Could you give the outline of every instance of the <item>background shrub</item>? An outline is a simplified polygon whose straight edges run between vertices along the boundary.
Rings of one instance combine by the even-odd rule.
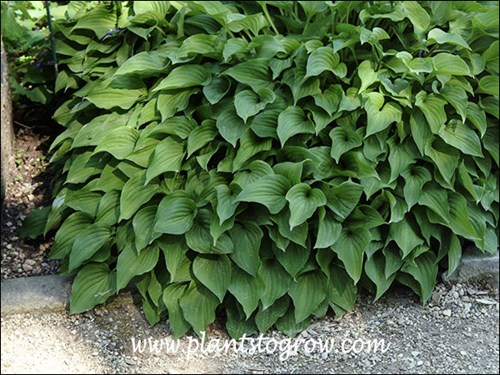
[[[353,307],[359,287],[373,291],[377,300],[395,281],[411,287],[425,303],[432,293],[440,263],[452,273],[459,262],[464,241],[472,242],[483,251],[496,253],[498,245],[498,2],[230,2],[152,2],[69,2],[64,19],[57,19],[55,28],[60,69],[55,88],[70,97],[53,116],[66,130],[54,140],[52,163],[61,172],[52,207],[34,212],[25,228],[25,236],[57,230],[51,256],[63,260],[63,272],[76,273],[71,298],[71,313],[82,312],[100,304],[134,280],[143,298],[144,313],[151,324],[167,314],[175,335],[204,330],[219,312],[225,314],[229,334],[235,337],[275,327],[292,336],[307,326],[312,316],[323,317],[330,307],[339,316]]]

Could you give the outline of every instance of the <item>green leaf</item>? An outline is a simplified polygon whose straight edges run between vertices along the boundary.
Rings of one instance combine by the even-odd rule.
[[[441,217],[444,222],[448,222],[450,213],[449,211],[448,200],[447,192],[441,188],[436,184],[427,184],[420,197],[417,204],[425,206],[429,208]]]
[[[97,210],[102,194],[99,192],[92,191],[90,184],[78,190],[67,190],[67,193],[64,199],[64,204],[72,208],[77,211],[86,212],[92,216],[96,216]]]
[[[270,88],[272,85],[269,75],[269,59],[263,58],[253,59],[238,64],[224,71],[223,74],[228,75],[238,82],[250,86],[255,93],[262,88]]]
[[[271,69],[273,73],[272,79],[274,80],[280,76],[283,71],[291,67],[292,65],[292,59],[290,58],[283,60],[274,58],[269,61],[269,64]]]
[[[346,271],[342,268],[333,263],[332,263],[329,268],[330,277],[328,281],[327,290],[327,298],[328,302],[335,312],[337,316],[342,315],[344,312],[352,310],[356,301],[357,295],[357,290],[356,283],[351,279]]]
[[[498,146],[499,132],[499,127],[493,126],[488,128],[483,139],[483,147],[487,150],[494,160],[498,167],[499,163],[499,150]]]
[[[309,250],[303,248],[303,247],[293,243],[290,243],[284,251],[278,249],[274,252],[277,260],[290,275],[293,278],[295,278],[306,263],[309,257]]]
[[[296,323],[300,323],[310,316],[312,313],[326,297],[326,281],[323,275],[317,271],[299,276],[296,281],[292,282],[288,293],[292,299],[295,307],[294,314]]]
[[[424,190],[424,185],[432,179],[430,172],[425,168],[421,166],[411,166],[401,173],[405,180],[405,184],[403,190],[404,196],[409,209],[416,203],[418,202]]]
[[[443,125],[439,131],[439,135],[445,142],[461,151],[462,153],[474,156],[483,157],[481,150],[481,142],[475,131],[470,128],[459,120],[451,120],[447,125]]]
[[[445,180],[445,181],[450,182],[455,173],[456,169],[458,168],[459,158],[459,151],[443,143],[437,142],[427,144],[424,151],[426,156],[430,157],[437,167],[439,171]]]
[[[450,227],[455,234],[462,236],[468,239],[472,239],[478,238],[477,234],[473,226],[470,218],[468,213],[467,202],[463,195],[453,192],[448,192],[448,203],[450,211],[449,220]]]
[[[44,230],[51,207],[43,207],[45,208],[31,210],[27,217],[23,222],[22,226],[19,230],[19,236],[22,238],[28,238],[35,239],[41,235],[44,234]]]
[[[139,210],[134,216],[132,223],[135,235],[135,249],[140,253],[146,246],[150,245],[152,241],[159,237],[160,237],[161,233],[155,232],[155,218],[157,210],[157,206],[148,206]]]
[[[371,236],[369,231],[367,228],[359,227],[354,229],[348,228],[343,228],[339,237],[335,243],[330,247],[338,256],[343,263],[351,279],[352,279],[356,285],[361,276],[364,253],[371,240]]]
[[[111,228],[106,225],[95,223],[84,228],[77,236],[72,246],[69,258],[69,263],[68,270],[71,271],[81,266],[84,262],[88,260],[101,249],[111,236]]]
[[[97,305],[106,301],[109,297],[115,293],[115,274],[110,272],[108,265],[103,263],[91,263],[82,268],[78,273],[72,285],[70,300],[70,314],[75,314],[90,310]]]
[[[318,212],[319,214],[319,220],[318,231],[316,241],[314,248],[327,248],[333,245],[338,239],[341,233],[342,227],[340,223],[334,219],[332,214],[323,208],[319,208]]]
[[[236,54],[245,53],[248,47],[249,43],[245,40],[241,38],[231,38],[226,41],[223,51],[223,56],[225,64],[226,63],[231,60],[229,59]]]
[[[182,59],[188,57],[193,57],[197,55],[202,55],[213,58],[220,59],[222,55],[223,44],[221,40],[217,35],[195,34],[183,40],[182,44],[177,53],[177,59]]]
[[[281,265],[273,260],[269,259],[263,261],[258,272],[258,276],[263,282],[265,288],[261,297],[262,309],[265,310],[271,306],[281,297],[286,294],[292,281],[292,279],[289,274],[285,271]]]
[[[291,231],[295,227],[303,223],[313,215],[317,208],[326,205],[326,197],[320,189],[312,188],[307,183],[301,183],[293,186],[286,194],[286,199],[289,203],[291,212],[289,224]]]
[[[332,158],[338,163],[341,156],[347,152],[358,147],[362,145],[362,137],[359,133],[352,130],[346,127],[336,127],[330,131],[329,135],[332,141],[331,154]]]
[[[452,275],[459,265],[462,255],[462,249],[460,241],[455,234],[451,234],[449,247],[448,252],[448,267],[447,274],[448,276]]]
[[[91,91],[85,98],[86,99],[97,107],[104,109],[112,109],[118,107],[125,110],[130,109],[139,99],[147,94],[146,87],[122,89],[109,87],[99,87]]]
[[[238,171],[234,176],[232,183],[238,185],[241,189],[247,185],[256,181],[262,177],[273,174],[273,169],[266,162],[259,160],[254,160],[243,170]]]
[[[248,320],[252,314],[258,307],[262,286],[259,279],[251,276],[236,266],[232,268],[231,279],[228,288],[229,292],[234,296],[242,306],[246,316]]]
[[[468,99],[467,94],[464,88],[458,85],[447,84],[441,91],[440,94],[446,101],[453,106],[462,119],[462,121],[465,121],[467,115]]]
[[[231,338],[238,340],[244,336],[252,335],[257,332],[257,328],[254,319],[247,319],[243,311],[242,312],[241,304],[237,302],[235,298],[229,298],[225,306],[225,310],[227,315],[227,318],[225,326],[228,333]]]
[[[161,136],[162,140],[166,135],[174,135],[178,137],[183,140],[188,138],[191,133],[198,125],[196,121],[189,117],[185,116],[178,116],[174,117],[171,117],[165,120],[153,128],[152,128],[150,136]]]
[[[320,74],[325,71],[329,71],[342,78],[346,74],[342,75],[338,73],[340,72],[336,69],[340,62],[340,58],[338,54],[334,53],[332,47],[321,47],[314,50],[309,56],[307,61],[306,74],[305,78],[321,75]]]
[[[267,175],[243,187],[241,193],[237,196],[236,201],[241,202],[253,202],[262,204],[267,207],[271,214],[277,214],[285,207],[286,203],[285,197],[290,187],[290,183],[288,179],[281,175]]]
[[[230,30],[234,32],[240,32],[243,30],[250,30],[254,35],[258,34],[260,30],[268,25],[266,18],[260,13],[249,15],[244,16],[239,14],[237,15],[240,17],[236,17],[232,20],[227,25]],[[236,16],[236,14],[232,15]]]
[[[145,51],[137,54],[131,57],[122,64],[115,73],[115,76],[124,75],[138,75],[142,77],[147,77],[156,75],[162,72],[166,67],[165,61],[158,52],[154,51],[151,52]]]
[[[388,190],[386,190],[385,193],[389,203],[391,215],[388,223],[395,223],[401,221],[404,217],[407,212],[408,212],[408,208],[406,202],[403,198],[398,195],[393,194]]]
[[[248,118],[255,115],[265,108],[267,104],[274,102],[276,97],[273,91],[266,89],[261,89],[256,93],[250,90],[245,90],[241,91],[235,95],[234,100],[234,105],[237,113],[244,121],[246,123]]]
[[[389,183],[391,183],[397,179],[409,166],[415,163],[415,155],[408,142],[403,143],[399,145],[395,137],[391,137],[387,142],[388,143],[390,152],[388,158],[389,163],[391,171],[390,176]]]
[[[213,105],[218,103],[229,91],[231,85],[229,80],[225,77],[215,77],[209,84],[203,87],[203,93],[206,99]]]
[[[258,136],[262,138],[271,138],[278,139],[277,132],[277,127],[278,119],[279,115],[282,111],[278,109],[268,109],[263,111],[253,118],[250,126],[254,133]]]
[[[432,133],[437,134],[446,121],[447,119],[446,113],[444,109],[446,102],[438,97],[434,94],[427,95],[423,90],[416,95],[416,100],[415,105],[421,109],[428,123]]]
[[[303,247],[303,248],[307,248],[306,244],[308,232],[308,224],[305,222],[291,230],[289,223],[290,219],[290,210],[286,210],[276,215],[271,216],[271,220],[278,225],[279,234],[285,238]],[[284,248],[281,250],[285,250]]]
[[[438,28],[434,28],[428,32],[427,38],[428,42],[427,44],[430,45],[435,43],[442,44],[450,44],[455,45],[461,47],[465,49],[471,50],[470,46],[467,43],[460,34],[450,32],[446,32]]]
[[[194,94],[195,94],[200,90],[196,89],[188,89],[186,90],[178,91],[174,91],[164,92],[158,95],[157,106],[158,109],[161,114],[161,117],[164,121],[169,119],[177,113],[184,110],[188,107],[190,98]]]
[[[67,183],[81,183],[86,182],[89,178],[98,174],[102,171],[103,167],[109,158],[109,156],[105,155],[94,155],[89,151],[80,154],[74,159],[69,170],[66,180]]]
[[[344,219],[352,212],[357,205],[361,197],[363,191],[363,187],[351,181],[346,181],[336,186],[323,185],[322,190],[327,200],[326,206],[330,209],[337,215]]]
[[[155,219],[154,220],[154,232],[180,235],[189,231],[197,214],[197,210],[195,202],[183,191],[176,191],[163,198],[159,204]]]
[[[463,59],[459,56],[448,53],[439,53],[432,57],[434,68],[436,74],[446,74],[458,76],[471,76],[470,70],[468,66]]]
[[[347,220],[349,226],[354,227],[358,226],[365,227],[368,229],[372,229],[380,226],[386,223],[380,212],[371,206],[365,205],[357,206],[349,216]]]
[[[219,218],[221,224],[233,216],[239,203],[235,201],[237,194],[232,191],[227,185],[223,184],[216,186],[217,196],[217,214]]]
[[[80,29],[89,30],[95,33],[95,34],[99,39],[110,30],[116,29],[117,16],[112,10],[103,5],[100,5],[87,12],[80,18],[78,20],[76,24],[71,31]]]
[[[424,243],[423,239],[419,237],[417,233],[414,228],[415,226],[405,217],[400,221],[396,223],[391,223],[389,227],[389,236],[394,239],[398,246],[401,250],[403,259],[407,257],[413,249],[420,245]]]
[[[465,110],[467,119],[471,122],[480,133],[480,137],[483,138],[486,132],[487,128],[486,114],[476,103],[468,102]]]
[[[220,133],[222,137],[234,147],[236,147],[237,141],[242,137],[245,132],[247,128],[245,124],[241,118],[237,114],[234,108],[228,107],[218,116],[216,122],[216,126]]]
[[[299,134],[314,134],[315,132],[314,124],[306,117],[303,111],[300,107],[290,106],[280,113],[278,119],[277,134],[282,146],[283,147],[287,140],[293,136]]]
[[[376,92],[372,92],[365,95],[367,99],[365,106],[365,108],[367,115],[367,122],[366,137],[386,129],[391,123],[401,121],[402,112],[401,107],[397,104],[392,102],[384,104],[384,96],[381,94]]]
[[[365,271],[367,276],[375,283],[377,291],[375,296],[374,301],[378,300],[389,288],[393,282],[396,277],[395,273],[388,277],[386,277],[385,272],[385,264],[386,260],[381,252],[377,252],[370,257],[367,257],[365,264]]]
[[[414,30],[416,34],[421,34],[426,32],[430,25],[430,18],[428,14],[422,6],[416,1],[407,1],[402,3],[403,9],[403,13],[404,11],[406,17],[410,19],[411,23],[413,24]]]
[[[485,76],[480,79],[478,83],[477,93],[499,96],[499,87],[500,83],[498,75],[488,75],[490,76]]]
[[[159,254],[158,246],[151,246],[144,249],[138,254],[132,246],[126,246],[119,255],[117,261],[116,270],[117,270],[116,274],[117,292],[125,287],[126,287],[132,278],[150,271],[155,267],[158,262]]]
[[[93,217],[83,212],[76,212],[65,219],[55,236],[54,243],[50,251],[50,259],[63,259],[69,255],[75,240],[78,234],[91,224],[93,223]]]
[[[255,155],[263,151],[269,151],[272,147],[272,139],[262,139],[256,136],[251,130],[247,130],[241,138],[240,141],[240,146],[235,157],[233,161],[233,171],[237,171],[243,166]]]
[[[112,190],[103,195],[100,200],[95,220],[97,222],[108,225],[113,225],[117,224],[119,218],[120,212],[120,192]]]
[[[184,334],[189,330],[190,326],[188,322],[184,318],[179,302],[180,298],[184,295],[186,288],[186,284],[170,284],[163,292],[163,301],[168,311],[169,326],[170,326],[174,334],[174,338],[178,338]]]
[[[336,84],[337,85],[332,85],[321,93],[314,95],[314,101],[317,106],[323,109],[331,116],[337,111],[342,99],[344,93],[340,85]]]
[[[277,300],[273,305],[266,309],[262,309],[262,306],[260,306],[259,310],[255,316],[255,321],[258,328],[260,332],[266,332],[270,328],[276,323],[278,319],[284,315],[288,309],[290,302],[289,297],[285,296]]]
[[[295,163],[293,162],[284,162],[275,164],[273,167],[275,174],[279,174],[284,176],[288,178],[292,184],[299,184],[302,179],[303,168],[305,161]]]
[[[435,256],[432,252],[426,252],[415,259],[414,262],[406,262],[401,269],[404,273],[410,274],[418,283],[420,287],[418,291],[423,303],[427,302],[431,296],[435,285],[438,271],[438,267]]]
[[[227,233],[222,233],[218,239],[214,239],[210,231],[212,219],[212,213],[206,209],[199,209],[196,217],[193,222],[192,226],[185,236],[187,244],[189,248],[200,253],[211,254],[228,254],[234,252],[234,245],[231,239]]]
[[[372,67],[372,61],[366,60],[359,65],[358,70],[358,75],[361,81],[361,85],[358,92],[360,94],[366,90],[370,86],[374,83],[378,81],[377,75]]]
[[[199,65],[183,65],[173,69],[165,78],[161,80],[158,84],[152,91],[180,89],[199,86],[204,86],[210,83],[211,75],[205,68]]]
[[[156,147],[151,161],[146,172],[146,184],[150,182],[155,177],[167,172],[179,172],[181,168],[185,153],[183,144],[176,142],[173,138],[169,137],[159,143]]]
[[[231,263],[229,259],[226,255],[215,256],[199,255],[194,260],[192,266],[193,273],[196,278],[213,293],[216,295],[221,303],[223,300],[231,280]]]
[[[230,236],[233,242],[237,244],[234,249],[233,253],[230,256],[231,260],[242,269],[252,276],[256,276],[261,263],[259,255],[263,233],[259,226],[253,222],[249,221],[244,223],[244,225],[237,223],[234,226],[230,231]]]
[[[208,289],[202,285],[193,281],[192,281],[182,297],[179,299],[179,303],[186,321],[193,327],[194,331],[198,334],[206,330],[207,326],[215,320],[215,310],[220,303],[217,297]]]
[[[168,236],[164,237],[157,242],[164,255],[167,269],[170,275],[170,281],[174,283],[179,283],[189,281],[192,279],[190,271],[192,262],[187,256],[187,247],[185,243],[173,238],[173,237]]]
[[[284,334],[290,337],[294,337],[299,333],[305,330],[311,323],[311,319],[307,318],[299,323],[296,322],[294,310],[291,304],[288,310],[282,317],[278,319],[275,325],[277,329]]]
[[[214,121],[204,121],[200,126],[195,128],[189,135],[187,142],[187,156],[188,158],[195,152],[199,150],[212,141],[216,138],[217,134],[217,129]]]
[[[127,181],[123,187],[120,198],[120,216],[119,221],[131,218],[142,205],[147,202],[158,192],[159,188],[158,184],[146,184],[146,171],[143,170],[135,175]]]
[[[109,132],[106,137],[95,149],[94,153],[102,152],[106,152],[110,153],[113,157],[120,160],[126,158],[133,150],[136,142],[139,136],[138,131],[132,128],[126,127],[120,127]]]

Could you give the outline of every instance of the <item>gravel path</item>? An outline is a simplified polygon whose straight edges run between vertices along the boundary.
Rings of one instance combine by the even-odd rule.
[[[173,340],[167,325],[164,321],[152,328],[145,322],[141,310],[134,305],[115,306],[108,304],[90,312],[74,316],[63,314],[27,314],[6,316],[1,318],[1,373],[8,373],[198,373],[499,373],[499,311],[498,294],[479,286],[458,284],[453,286],[439,284],[436,289],[431,302],[423,308],[412,292],[405,289],[393,289],[378,302],[372,304],[369,296],[361,296],[355,311],[339,319],[330,316],[315,323],[294,339],[325,341],[335,339],[330,354],[317,350],[307,354],[302,344],[296,354],[283,361],[279,355],[287,352],[278,350],[271,353],[238,353],[230,349],[227,354],[189,350],[189,346],[199,342],[188,336],[181,339],[179,349],[174,353],[165,349],[155,353],[147,349],[142,353],[132,351],[132,339]],[[357,340],[358,349],[362,343],[384,339],[385,346],[371,352],[349,353],[342,351],[352,349],[352,343]],[[216,322],[205,343],[229,339]],[[284,340],[284,336],[275,332],[266,334],[265,339]]]

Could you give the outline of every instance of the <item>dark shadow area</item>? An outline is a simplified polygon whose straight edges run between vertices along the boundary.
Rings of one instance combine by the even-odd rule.
[[[7,186],[5,198],[2,204],[1,247],[1,279],[29,276],[53,274],[58,272],[60,262],[48,259],[48,254],[53,241],[52,234],[48,234],[46,238],[40,237],[36,239],[20,239],[19,232],[23,222],[31,210],[50,205],[52,200],[51,193],[53,174],[47,164],[50,157],[48,150],[55,136],[61,127],[53,122],[48,126],[39,126],[30,122],[30,124],[21,123],[18,116],[14,116],[14,155],[15,163],[11,183]],[[41,118],[46,115],[38,108],[37,112]]]

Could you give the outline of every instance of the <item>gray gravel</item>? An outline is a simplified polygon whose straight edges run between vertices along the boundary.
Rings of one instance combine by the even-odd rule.
[[[405,289],[393,289],[378,302],[372,303],[369,296],[361,296],[355,310],[339,319],[332,316],[316,321],[296,339],[335,340],[332,352],[326,353],[317,350],[309,354],[300,347],[297,353],[286,360],[280,360],[280,352],[247,354],[230,350],[227,354],[188,352],[190,335],[180,339],[180,349],[174,353],[163,350],[157,353],[147,351],[140,353],[132,351],[132,339],[173,340],[167,323],[163,321],[151,329],[145,321],[140,308],[129,304],[115,306],[111,303],[84,314],[69,317],[65,314],[24,314],[3,316],[1,322],[2,332],[1,343],[1,373],[81,373],[85,372],[104,373],[493,373],[499,373],[499,306],[497,293],[476,285],[449,285],[439,284],[436,289],[431,302],[423,307],[412,293]],[[387,351],[352,353],[343,353],[341,343],[346,339],[367,341],[384,339]],[[210,332],[208,340],[230,340],[217,322]],[[266,339],[285,339],[283,335],[273,332],[264,335]]]

